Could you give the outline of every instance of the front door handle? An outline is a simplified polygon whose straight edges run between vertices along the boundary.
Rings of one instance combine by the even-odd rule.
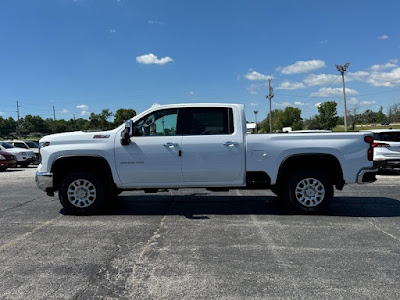
[[[163,146],[167,148],[174,148],[178,146],[178,144],[177,143],[173,143],[169,142],[163,145]]]
[[[224,142],[223,145],[227,146],[232,147],[239,144],[238,142],[226,141],[228,142]]]

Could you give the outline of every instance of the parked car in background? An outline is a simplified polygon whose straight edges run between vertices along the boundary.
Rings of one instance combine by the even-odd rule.
[[[382,169],[400,168],[400,130],[386,129],[377,129],[375,130],[365,130],[373,133],[374,141],[373,145],[374,149],[374,165]]]
[[[16,156],[17,162],[17,164],[23,167],[26,167],[34,161],[36,160],[36,156],[34,152],[31,150],[24,149],[18,148],[6,142],[2,141],[0,141],[0,150],[2,150],[10,153]]]
[[[12,154],[8,152],[1,150],[0,151],[0,171],[5,171],[7,168],[16,166],[17,165],[17,161],[15,156]]]
[[[385,120],[381,122],[382,123],[380,124],[385,126],[386,125],[390,125],[390,122],[387,120]]]
[[[16,139],[12,140],[7,140],[3,141],[6,142],[18,148],[27,149],[31,150],[35,153],[36,159],[32,162],[35,163],[39,163],[39,145],[33,141],[29,140],[19,140]]]

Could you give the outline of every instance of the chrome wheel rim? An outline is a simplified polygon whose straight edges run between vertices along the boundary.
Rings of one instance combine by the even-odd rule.
[[[295,194],[297,201],[303,205],[303,206],[311,208],[316,206],[320,204],[324,200],[325,194],[325,188],[323,184],[318,180],[314,178],[305,178],[298,183],[295,190]]]
[[[93,204],[96,198],[96,189],[94,185],[89,181],[85,179],[77,179],[69,185],[67,193],[68,197],[68,201],[74,206],[79,208],[83,208],[88,207]]]

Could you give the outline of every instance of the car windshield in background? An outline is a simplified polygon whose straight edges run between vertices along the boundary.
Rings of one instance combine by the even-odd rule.
[[[34,148],[38,148],[39,146],[34,142],[24,142],[29,146],[27,147]]]
[[[7,149],[14,148],[16,148],[14,146],[6,142],[0,142],[0,145]]]

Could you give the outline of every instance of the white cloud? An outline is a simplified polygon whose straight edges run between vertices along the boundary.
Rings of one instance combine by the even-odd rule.
[[[365,71],[359,71],[357,72],[349,72],[346,77],[346,81],[351,80],[363,81],[367,81],[369,76],[370,76],[370,73]]]
[[[305,73],[322,68],[326,66],[325,62],[321,60],[312,60],[308,61],[297,61],[295,64],[289,65],[285,67],[279,67],[277,70],[284,74],[292,74]]]
[[[157,25],[162,25],[165,23],[157,20],[148,20],[147,22],[148,24]]]
[[[294,83],[287,81],[283,81],[277,88],[277,90],[289,90],[304,89],[305,87],[305,85],[303,83],[299,82],[292,82]]]
[[[330,84],[340,77],[339,75],[327,74],[319,74],[317,75],[313,74],[309,74],[303,81],[303,82],[310,86],[315,86],[317,85],[326,86]]]
[[[250,103],[251,108],[252,107],[257,106],[259,105],[256,103]]]
[[[366,106],[373,105],[371,104],[376,104],[376,101],[361,101],[360,104]]]
[[[379,65],[379,64],[374,65],[370,67],[370,71],[360,71],[348,74],[347,78],[371,84],[372,86],[383,87],[391,87],[400,86],[400,68],[398,65],[398,59],[393,59],[384,64]],[[384,70],[388,70],[385,73]]]
[[[110,29],[109,32],[112,33],[116,33],[116,30],[114,29]]]
[[[380,65],[377,64],[372,66],[370,69],[373,71],[380,71],[388,69],[390,69],[394,68],[398,66],[398,60],[396,59],[392,59],[394,60],[389,60],[386,64]]]
[[[83,110],[88,110],[89,107],[87,105],[83,104],[79,105],[77,105],[76,108]]]
[[[5,113],[0,111],[0,115],[5,115],[3,114]]]
[[[278,102],[273,103],[274,106],[280,107],[284,107],[293,106],[292,103],[288,102],[284,102],[280,103]]]
[[[173,62],[173,59],[170,57],[163,57],[159,59],[157,56],[151,53],[147,54],[146,54],[139,56],[137,56],[136,59],[137,63],[144,64],[158,64],[160,65],[165,64],[169,62]]]
[[[314,105],[317,109],[322,103],[323,102],[321,102],[319,102]]]
[[[349,104],[354,105],[358,104],[359,102],[357,98],[353,97],[348,100],[350,101],[347,101]]]
[[[81,113],[79,113],[83,116],[88,115],[89,113],[88,111],[89,107],[87,105],[84,104],[78,105],[75,107],[81,110]]]
[[[268,80],[272,78],[273,77],[269,75],[265,75],[250,69],[246,75],[245,74],[246,79],[253,81],[264,81]]]
[[[384,34],[384,35],[379,36],[378,39],[383,40],[385,40],[389,38],[389,36],[388,36]]]
[[[258,91],[262,89],[265,89],[267,85],[268,84],[256,84],[252,83],[247,89],[249,92],[249,93],[253,95],[258,94]]]
[[[371,73],[368,79],[368,82],[374,86],[387,87],[389,87],[400,86],[400,67],[394,69],[389,72],[375,72]]]
[[[67,109],[63,109],[63,111],[62,109],[60,113],[62,114],[66,114],[70,113]]]
[[[328,44],[328,40],[323,40],[318,43],[324,45]]]
[[[304,103],[299,101],[295,101],[294,104],[296,106],[303,106],[306,104]]]
[[[190,91],[189,94],[190,95],[194,95],[196,93],[194,91]]]
[[[343,89],[341,88],[320,88],[319,91],[311,94],[310,97],[335,97],[342,96],[343,94]],[[353,89],[347,88],[346,89],[346,95],[357,95],[360,93],[359,92]]]

